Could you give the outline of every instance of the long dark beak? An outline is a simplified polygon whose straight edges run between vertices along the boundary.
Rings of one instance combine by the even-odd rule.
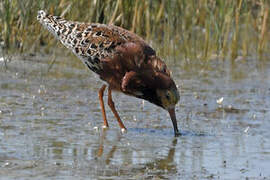
[[[168,111],[169,113],[173,124],[175,136],[177,136],[181,135],[181,134],[178,129],[177,124],[177,122],[175,112],[175,107],[168,109]]]

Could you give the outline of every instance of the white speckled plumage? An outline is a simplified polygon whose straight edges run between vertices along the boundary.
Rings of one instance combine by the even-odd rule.
[[[102,66],[100,62],[100,58],[113,57],[115,47],[120,44],[126,42],[127,40],[124,34],[119,33],[118,28],[112,25],[108,26],[103,24],[93,23],[85,23],[70,21],[68,21],[58,16],[48,15],[45,11],[42,10],[38,12],[37,20],[46,28],[65,46],[71,50],[78,57],[82,60],[85,65],[93,71],[97,73],[102,70]]]

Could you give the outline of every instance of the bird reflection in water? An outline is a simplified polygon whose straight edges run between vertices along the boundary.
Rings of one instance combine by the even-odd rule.
[[[173,138],[169,147],[167,154],[163,156],[163,155],[153,159],[149,162],[144,163],[137,165],[139,164],[134,164],[134,168],[132,164],[128,164],[132,166],[132,174],[147,174],[147,176],[151,176],[151,171],[152,173],[154,172],[153,176],[161,178],[165,178],[164,172],[166,172],[170,174],[177,174],[177,165],[175,161],[175,148],[177,144],[177,138]],[[122,142],[124,137],[124,136],[119,133],[118,133],[116,138],[112,144],[114,144],[109,148],[108,149],[109,144],[105,143],[108,142],[107,135],[107,130],[104,130],[101,134],[99,141],[99,146],[97,150],[95,150],[96,160],[104,162],[107,165],[112,166],[112,162],[115,157],[114,157],[121,148],[117,146],[120,144],[116,142]],[[129,153],[130,158],[129,156],[128,158],[132,159],[132,153]],[[100,174],[104,173],[103,171],[99,171]],[[108,153],[105,153],[105,149],[106,151]],[[158,169],[160,171],[155,171]]]

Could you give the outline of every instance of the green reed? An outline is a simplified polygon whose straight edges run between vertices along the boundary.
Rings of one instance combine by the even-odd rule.
[[[270,40],[269,25],[269,3],[265,0],[172,0],[93,0],[84,0],[79,1],[73,0],[52,0],[48,1],[38,0],[2,0],[0,3],[0,39],[6,52],[9,53],[19,52],[17,53],[36,52],[43,51],[47,53],[53,53],[51,46],[55,46],[55,40],[48,32],[42,29],[40,25],[36,20],[36,14],[39,9],[43,9],[50,13],[63,16],[68,19],[79,21],[106,23],[113,23],[128,29],[138,34],[143,37],[163,56],[171,56],[188,60],[193,59],[207,60],[218,57],[235,59],[240,56],[269,55],[269,44]],[[46,48],[40,48],[45,45]]]

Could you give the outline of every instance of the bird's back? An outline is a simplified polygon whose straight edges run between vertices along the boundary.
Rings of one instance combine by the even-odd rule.
[[[101,24],[97,23],[85,23],[70,21],[68,21],[58,16],[54,16],[47,14],[41,10],[38,14],[37,18],[42,25],[46,28],[64,45],[68,48],[90,69],[96,73],[100,74],[103,70],[103,66],[101,60],[108,58],[113,59],[114,56],[121,54],[121,47],[126,47],[127,43],[133,43],[136,47],[140,47],[142,55],[141,59],[132,59],[122,58],[123,61],[128,61],[122,63],[129,63],[130,61],[134,61],[134,67],[139,68],[141,64],[145,64],[156,70],[165,72],[169,77],[170,75],[169,71],[164,62],[158,58],[147,58],[156,55],[154,50],[141,38],[135,34],[118,26]],[[133,52],[128,49],[123,52]]]

